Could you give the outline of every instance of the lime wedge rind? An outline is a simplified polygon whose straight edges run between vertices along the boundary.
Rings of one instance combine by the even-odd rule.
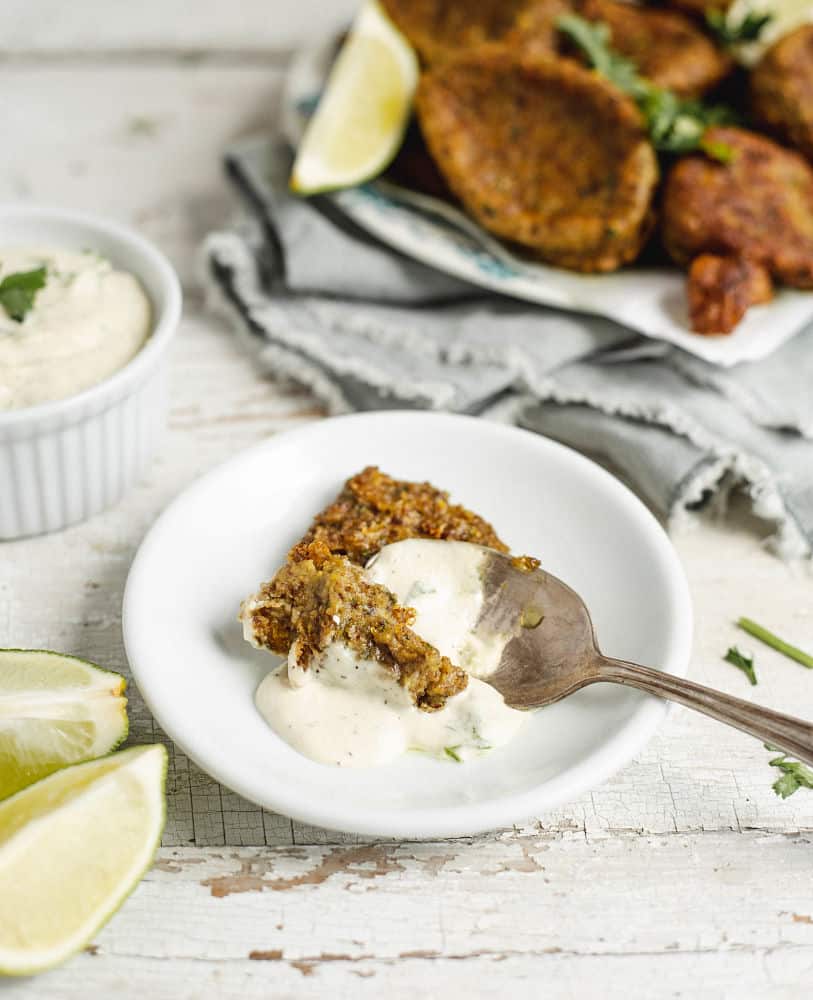
[[[120,675],[102,669],[87,661],[49,651],[16,649],[0,651],[0,801],[65,766],[100,757],[121,745],[128,735],[127,700],[123,694],[127,682]]]
[[[56,966],[85,946],[120,907],[150,867],[164,828],[166,813],[164,793],[167,769],[167,751],[161,744],[124,750],[95,760],[69,766],[0,802],[0,975],[11,976],[31,975]],[[112,828],[121,817],[105,816],[103,810],[105,797],[117,782],[132,789],[140,785],[145,800],[134,805],[132,820],[143,819],[144,825],[138,850],[124,861],[121,872],[101,903],[88,912],[80,915],[83,893],[77,894],[77,907],[71,913],[70,902],[59,897],[60,884],[48,888],[50,904],[58,918],[62,936],[58,942],[42,947],[31,941],[20,942],[16,928],[25,918],[24,905],[8,904],[8,893],[2,893],[4,868],[12,872],[15,885],[31,873],[21,869],[19,860],[31,838],[47,841],[49,825],[57,818],[69,819],[73,828],[81,828],[84,811],[86,832],[98,831],[98,824],[107,822]],[[86,858],[82,853],[84,839],[79,837],[74,847],[78,868]],[[58,785],[78,784],[78,789],[60,798]],[[77,878],[77,872],[64,871],[64,885]],[[10,822],[10,816],[21,811],[26,814],[21,823]],[[115,842],[115,829],[107,835]],[[90,865],[87,872],[93,877],[94,867]]]

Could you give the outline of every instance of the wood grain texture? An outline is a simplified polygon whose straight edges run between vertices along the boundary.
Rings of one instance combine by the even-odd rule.
[[[21,53],[87,57],[97,53],[204,56],[219,52],[237,56],[285,53],[294,45],[318,31],[340,29],[351,19],[357,6],[355,0],[246,0],[229,4],[216,0],[139,0],[138,4],[123,0],[84,0],[80,3],[68,4],[55,0],[3,0],[3,47],[5,54]]]
[[[62,969],[33,980],[0,984],[1,1000],[152,995],[156,1000],[201,997],[537,997],[800,997],[813,972],[813,916],[809,892],[813,795],[801,792],[783,803],[773,795],[767,753],[753,740],[679,708],[636,761],[593,793],[510,831],[468,841],[379,845],[294,823],[258,809],[214,783],[171,746],[166,841],[155,868],[90,949]],[[0,643],[71,651],[126,673],[119,608],[127,569],[139,541],[163,506],[201,472],[264,437],[321,415],[308,395],[260,376],[229,333],[204,313],[195,280],[195,254],[202,233],[227,218],[234,204],[220,176],[218,154],[229,139],[273,124],[281,70],[258,59],[174,59],[172,52],[206,45],[211,53],[276,45],[298,18],[317,30],[313,4],[285,5],[284,17],[260,0],[235,5],[170,3],[62,5],[11,1],[4,18],[6,51],[35,52],[3,66],[7,134],[0,171],[0,198],[54,202],[97,211],[132,222],[167,251],[182,272],[188,296],[185,316],[173,354],[173,408],[164,450],[144,483],[117,508],[61,534],[0,547]],[[758,688],[720,658],[731,643],[750,644],[732,625],[738,615],[749,614],[802,646],[813,647],[813,607],[809,569],[784,565],[760,548],[759,527],[741,513],[722,525],[705,521],[675,537],[689,577],[698,622],[691,677],[777,709],[813,718],[813,675],[769,650],[758,650]],[[132,739],[168,742],[131,686]]]
[[[578,835],[537,832],[456,843],[346,847],[162,851],[152,872],[88,951],[54,973],[0,990],[6,1000],[86,998],[90,983],[98,996],[116,996],[126,983],[148,988],[154,1000],[202,997],[317,997],[354,998],[474,997],[627,998],[728,996],[734,983],[740,997],[801,997],[813,971],[813,919],[809,886],[810,837],[740,834],[734,851],[727,835],[623,836],[595,845]]]

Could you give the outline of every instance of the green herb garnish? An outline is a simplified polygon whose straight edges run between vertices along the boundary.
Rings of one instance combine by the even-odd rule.
[[[708,26],[723,45],[729,47],[758,40],[763,30],[773,19],[773,15],[769,13],[759,13],[751,11],[736,25],[729,24],[726,10],[706,10],[705,18]]]
[[[47,270],[45,266],[26,272],[18,272],[7,275],[0,283],[0,304],[11,319],[19,323],[33,306],[37,292],[45,285]]]
[[[773,752],[777,752],[781,755],[769,761],[770,766],[776,767],[783,772],[780,778],[775,781],[772,787],[774,791],[779,797],[786,799],[801,787],[813,789],[813,770],[798,761],[788,760],[788,755],[776,747],[769,744],[764,744],[766,749]]]
[[[459,750],[461,745],[457,745],[451,746],[444,747],[444,753],[450,758],[455,761],[459,763],[463,762],[461,757],[457,751]]]
[[[701,140],[699,146],[702,151],[710,158],[724,164],[729,164],[733,162],[736,157],[736,150],[726,143],[717,140],[713,140],[705,136]]]
[[[725,661],[731,663],[743,672],[749,680],[750,684],[754,686],[758,683],[754,666],[753,657],[742,653],[736,646],[729,648],[724,658]]]
[[[733,151],[723,143],[703,143],[703,136],[709,126],[734,122],[737,118],[731,110],[723,106],[710,106],[695,100],[682,99],[670,91],[656,86],[640,75],[634,62],[614,51],[610,44],[610,29],[605,23],[588,21],[576,15],[567,14],[557,18],[556,27],[579,47],[595,70],[635,101],[643,115],[650,140],[657,151],[676,154],[701,149],[709,156],[727,164],[733,157]]]
[[[736,624],[742,629],[772,648],[809,669],[813,669],[813,656],[786,642],[765,628],[748,618],[740,617]]]

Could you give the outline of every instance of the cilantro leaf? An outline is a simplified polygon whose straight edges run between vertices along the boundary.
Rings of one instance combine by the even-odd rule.
[[[462,759],[458,752],[460,745],[450,746],[444,747],[444,753],[450,758],[458,763],[462,763]]]
[[[37,292],[45,285],[47,269],[43,266],[26,272],[18,272],[7,275],[0,283],[0,303],[10,318],[18,323],[23,321],[27,313],[33,306]]]
[[[763,30],[773,19],[773,15],[769,13],[758,13],[750,10],[738,24],[729,24],[727,12],[713,9],[706,11],[705,17],[707,25],[723,45],[728,47],[758,40]]]
[[[724,658],[725,661],[734,665],[745,673],[751,685],[755,686],[758,683],[754,665],[753,657],[742,653],[736,646],[729,648]]]
[[[772,786],[775,793],[784,800],[796,792],[801,787],[813,789],[813,771],[803,763],[787,759],[785,752],[779,751],[781,755],[769,761],[770,766],[776,767],[782,771],[781,775]],[[777,749],[766,744],[766,749],[773,750]]]
[[[557,18],[556,27],[564,34],[583,52],[593,69],[634,100],[642,113],[650,140],[655,149],[663,153],[681,154],[700,149],[713,158],[725,163],[733,160],[733,150],[721,143],[703,144],[704,133],[709,126],[734,122],[737,118],[731,110],[723,106],[708,106],[699,101],[683,99],[668,90],[658,87],[639,75],[635,63],[614,51],[610,44],[610,29],[603,22],[590,22],[576,15],[567,14]]]

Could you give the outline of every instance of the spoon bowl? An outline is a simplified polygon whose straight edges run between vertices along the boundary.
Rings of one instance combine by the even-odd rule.
[[[484,602],[475,630],[482,634],[493,633],[509,637],[496,670],[482,679],[497,689],[509,706],[520,709],[535,709],[559,700],[588,685],[601,681],[630,686],[680,703],[748,733],[809,764],[813,764],[813,725],[658,670],[603,655],[599,648],[589,611],[580,596],[560,579],[541,569],[528,569],[522,560],[488,549],[482,567]]]

